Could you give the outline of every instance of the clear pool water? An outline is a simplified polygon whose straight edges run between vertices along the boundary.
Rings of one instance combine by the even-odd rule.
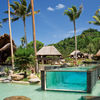
[[[79,66],[77,67],[73,67],[61,68],[53,69],[56,70],[60,70],[73,71],[89,71],[87,70],[97,67],[95,66],[87,66],[85,67]]]
[[[20,96],[26,96],[31,98],[31,100],[78,100],[82,97],[80,96],[92,96],[90,95],[95,96],[100,96],[100,81],[98,81],[96,85],[93,89],[92,93],[90,94],[85,93],[81,93],[65,92],[49,91],[41,91],[40,86],[41,85],[26,85],[12,84],[8,84],[0,83],[0,100],[2,100],[6,97],[11,96],[17,96],[15,95]]]
[[[79,91],[87,91],[87,72],[46,72],[46,89],[58,89],[65,90],[69,90],[72,91],[70,90],[74,91],[72,90]]]
[[[97,67],[95,66],[89,66],[83,67],[79,66],[81,67],[74,67],[60,68],[49,70],[46,71],[46,90],[62,90],[66,91],[64,90],[69,91],[83,92],[87,92],[87,71],[91,69]]]

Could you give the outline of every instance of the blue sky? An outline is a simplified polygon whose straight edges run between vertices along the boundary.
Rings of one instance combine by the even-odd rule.
[[[36,39],[42,42],[46,45],[48,44],[55,43],[60,42],[58,41],[65,39],[63,38],[71,37],[74,35],[73,30],[73,23],[69,20],[68,16],[64,16],[64,10],[74,5],[78,7],[82,4],[83,4],[83,11],[79,19],[76,20],[77,35],[81,34],[82,31],[89,28],[94,28],[100,30],[100,26],[96,26],[91,24],[88,24],[88,20],[89,21],[93,20],[92,16],[93,16],[95,12],[100,6],[100,0],[34,0],[35,10],[39,10],[40,8],[40,13],[36,15],[35,16],[36,34]],[[20,38],[24,36],[24,27],[22,19],[18,20],[20,21],[13,22],[11,26],[12,26],[12,35],[14,40],[16,44],[16,45],[20,45]],[[32,18],[31,16],[27,18],[26,19],[26,29],[28,42],[32,41],[33,40],[32,29]],[[8,17],[7,16],[7,15],[3,13],[3,12],[7,10],[7,0],[0,0],[0,21],[4,18]],[[9,35],[9,28],[8,23],[4,23],[3,26],[4,27],[0,29],[0,34],[3,35],[4,33],[8,33]],[[10,0],[11,3],[13,3],[13,1],[20,1],[18,0]],[[30,0],[27,0],[27,1],[29,5]]]

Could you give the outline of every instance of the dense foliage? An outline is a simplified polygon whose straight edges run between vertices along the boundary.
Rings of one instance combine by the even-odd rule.
[[[95,54],[100,48],[100,31],[99,31],[95,29],[87,29],[89,30],[84,30],[81,35],[77,36],[78,50],[83,51],[81,52],[92,54],[92,53]],[[62,40],[59,42],[55,44],[50,44],[53,45],[62,53],[64,57],[68,56],[71,52],[75,50],[75,44],[74,37],[70,38],[66,38],[63,40]]]
[[[22,46],[21,45],[18,49],[17,47],[17,50],[15,54],[15,67],[19,69],[17,70],[23,71],[30,67],[30,65],[33,65],[32,67],[34,67],[34,53],[33,45],[33,41],[31,42],[27,45],[27,48],[25,48]],[[38,41],[36,41],[37,46],[37,50],[41,49],[42,48],[44,44],[42,42]]]

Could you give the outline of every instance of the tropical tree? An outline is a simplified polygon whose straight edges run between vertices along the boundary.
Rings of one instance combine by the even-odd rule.
[[[21,40],[21,44],[23,48],[25,45],[25,37],[22,37]]]
[[[82,11],[82,8],[84,7],[80,6],[78,11],[76,7],[77,6],[72,6],[72,8],[67,8],[69,9],[64,11],[64,15],[67,15],[70,19],[70,21],[72,21],[74,25],[74,29],[75,39],[75,51],[77,51],[77,43],[76,30],[76,24],[75,20],[79,18]],[[77,63],[77,52],[76,54],[76,57],[75,58]]]
[[[93,19],[96,21],[89,21],[89,24],[100,25],[100,9],[99,9],[95,12],[95,16],[94,14]]]
[[[25,72],[24,75],[27,76],[27,69],[31,67],[30,65],[33,65],[34,67],[34,59],[33,61],[34,57],[31,53],[30,48],[18,48],[15,54],[15,67],[19,72],[22,71],[20,72],[24,71]]]
[[[2,28],[2,23],[0,21],[0,28]]]
[[[0,21],[0,28],[2,28],[2,23]]]
[[[8,14],[9,26],[10,39],[11,47],[11,51],[12,63],[12,69],[14,69],[14,61],[13,48],[12,37],[11,24],[10,11],[10,4],[9,0],[8,1]]]
[[[20,0],[20,2],[16,1],[13,2],[15,3],[10,5],[12,9],[12,11],[10,11],[10,13],[12,16],[11,21],[12,19],[12,22],[19,20],[21,18],[23,21],[24,26],[25,38],[25,42],[27,47],[27,43],[26,30],[26,17],[31,16],[32,15],[31,8],[31,2],[28,6],[27,8],[27,4],[26,0]],[[6,22],[8,19],[8,18],[6,18],[2,20],[4,21],[2,22]],[[34,14],[36,14],[41,11],[39,10],[37,11],[35,11]],[[8,11],[5,11],[5,13],[8,13]]]

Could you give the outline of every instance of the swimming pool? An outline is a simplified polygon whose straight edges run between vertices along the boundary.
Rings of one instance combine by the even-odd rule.
[[[68,92],[48,91],[43,91],[41,90],[41,86],[39,85],[24,85],[16,84],[6,83],[8,84],[4,83],[0,83],[0,100],[2,100],[6,97],[13,96],[26,96],[30,98],[32,99],[30,100],[78,100],[82,97],[80,96],[100,96],[100,81],[97,81],[96,85],[93,89],[93,90],[91,94],[85,93],[78,93]]]
[[[98,81],[99,71],[100,67],[98,66],[88,66],[84,67],[73,67],[61,68],[61,67],[53,69],[51,68],[52,69],[42,71],[41,74],[42,77],[41,78],[42,82],[41,87],[42,85],[42,89],[47,90],[54,90],[67,91],[82,92],[91,92],[92,90],[92,89],[96,83],[97,79]]]

